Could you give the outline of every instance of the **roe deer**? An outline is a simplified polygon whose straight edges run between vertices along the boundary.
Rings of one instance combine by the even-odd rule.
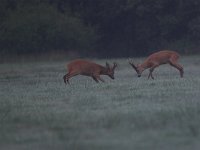
[[[66,85],[66,80],[69,85],[69,78],[70,78],[77,75],[83,75],[92,77],[98,84],[99,80],[105,82],[100,76],[101,75],[107,75],[112,79],[114,79],[114,71],[117,66],[116,62],[115,64],[114,62],[112,68],[106,61],[106,67],[100,65],[90,61],[79,59],[78,59],[71,62],[67,65],[68,72],[65,76],[64,74],[63,78]]]
[[[140,77],[143,71],[146,69],[150,68],[149,71],[148,80],[150,76],[153,80],[154,78],[152,74],[152,73],[156,67],[157,67],[163,64],[169,64],[179,70],[181,78],[182,76],[183,78],[184,70],[183,72],[183,67],[179,64],[177,63],[179,58],[179,54],[176,52],[174,51],[164,50],[152,54],[142,63],[135,66],[133,62],[129,60],[129,63],[134,69],[137,73],[138,77]]]

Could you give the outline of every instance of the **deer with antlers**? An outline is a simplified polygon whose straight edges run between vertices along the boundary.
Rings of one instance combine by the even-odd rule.
[[[141,77],[142,72],[147,69],[149,68],[149,72],[148,79],[151,77],[153,80],[154,78],[152,74],[152,73],[156,67],[157,67],[163,64],[169,64],[173,67],[174,67],[179,70],[181,78],[182,76],[183,78],[184,70],[183,72],[183,68],[179,63],[178,65],[179,54],[176,52],[174,51],[164,50],[162,51],[161,51],[151,54],[144,62],[140,64],[134,65],[133,61],[129,60],[129,63],[137,73],[138,77]]]
[[[103,66],[90,61],[80,59],[70,62],[67,66],[68,72],[65,76],[64,74],[63,78],[66,85],[66,80],[69,85],[69,79],[74,76],[79,75],[83,75],[92,77],[98,84],[99,80],[105,82],[100,76],[101,75],[107,75],[112,79],[114,79],[114,71],[117,66],[116,62],[115,64],[114,62],[112,68],[106,61],[106,65],[105,67]]]

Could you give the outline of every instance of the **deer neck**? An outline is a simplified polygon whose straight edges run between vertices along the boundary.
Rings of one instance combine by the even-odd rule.
[[[145,62],[141,64],[141,66],[144,70],[150,68],[150,64],[146,61]]]
[[[100,74],[105,75],[107,75],[107,71],[108,73],[107,69],[108,68],[106,68],[102,66],[101,65],[101,69]]]

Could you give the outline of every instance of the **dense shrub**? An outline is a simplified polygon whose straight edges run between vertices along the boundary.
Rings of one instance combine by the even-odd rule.
[[[54,8],[50,6],[42,5],[38,5],[40,6],[26,7],[21,8],[10,12],[7,16],[6,20],[1,24],[0,36],[1,48],[8,52],[23,53],[36,52],[34,53],[41,52],[45,52],[45,51],[61,49],[68,50],[72,49],[81,50],[86,50],[84,49],[90,50],[95,40],[94,30],[84,25],[80,18],[67,14],[67,13],[63,14],[59,12]]]
[[[53,50],[72,51],[72,50],[85,55],[97,54],[104,57],[115,57],[147,55],[152,52],[161,49],[171,49],[179,51],[181,53],[198,53],[200,45],[199,43],[200,31],[200,0],[194,0],[135,0],[54,0],[1,0],[0,11],[0,53],[29,53],[48,52]]]

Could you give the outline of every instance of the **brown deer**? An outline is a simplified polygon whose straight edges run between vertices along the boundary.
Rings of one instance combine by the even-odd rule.
[[[68,72],[65,76],[64,74],[63,78],[66,85],[66,80],[69,85],[69,79],[74,76],[79,75],[83,75],[92,77],[98,84],[99,80],[105,82],[100,76],[101,75],[107,75],[112,79],[114,79],[114,71],[117,66],[116,62],[115,64],[114,62],[112,68],[106,61],[106,67],[100,65],[90,61],[79,59],[78,59],[71,62],[67,65]]]
[[[174,51],[164,50],[152,54],[141,64],[139,64],[135,66],[133,62],[129,60],[129,63],[134,69],[137,73],[138,77],[141,77],[142,72],[147,69],[149,68],[149,71],[148,80],[150,76],[153,80],[154,78],[152,74],[152,73],[156,67],[157,67],[163,64],[169,64],[179,70],[181,78],[182,76],[183,78],[184,70],[183,72],[183,67],[179,64],[177,63],[179,58],[179,54],[176,52]]]

